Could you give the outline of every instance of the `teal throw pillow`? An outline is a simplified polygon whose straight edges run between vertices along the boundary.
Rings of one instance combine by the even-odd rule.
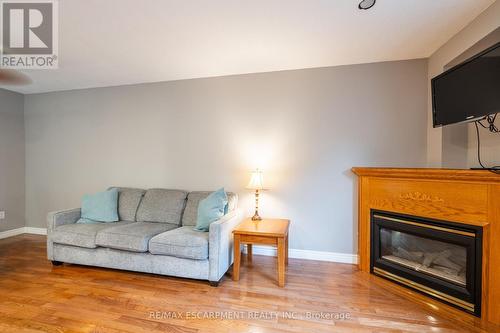
[[[90,195],[84,195],[82,199],[81,216],[82,219],[91,220],[98,222],[115,222],[119,220],[118,211],[118,190],[115,188],[107,191],[94,194]],[[78,223],[89,223],[89,221],[83,222]]]
[[[211,223],[219,219],[224,216],[226,207],[228,204],[228,199],[226,193],[223,188],[211,193],[204,199],[199,202],[198,210],[197,221],[196,225],[194,229],[198,231],[209,231],[209,227]]]

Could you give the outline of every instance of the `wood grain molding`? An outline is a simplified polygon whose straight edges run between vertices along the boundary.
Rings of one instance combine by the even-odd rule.
[[[444,202],[444,199],[441,198],[437,196],[434,196],[416,191],[415,192],[411,192],[403,193],[399,195],[400,199],[407,200],[421,201],[438,202]]]
[[[458,181],[474,182],[478,181],[494,183],[500,183],[500,176],[492,172],[484,170],[450,169],[424,168],[384,168],[362,167],[355,167],[351,169],[356,175],[366,177],[398,178],[406,178],[417,179]]]
[[[375,209],[472,225],[483,227],[482,313],[482,320],[500,326],[500,175],[489,171],[479,170],[432,169],[398,168],[356,168],[351,169],[358,177],[358,241],[359,269],[365,272],[370,272],[370,209]],[[470,316],[464,312],[463,316]]]

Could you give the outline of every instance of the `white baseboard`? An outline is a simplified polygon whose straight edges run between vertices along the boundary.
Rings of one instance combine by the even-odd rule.
[[[20,228],[14,229],[1,232],[0,233],[0,239],[11,237],[23,234],[29,234],[46,235],[47,233],[47,229],[45,228],[25,227],[22,227]]]
[[[358,264],[358,256],[354,254],[350,254],[330,252],[308,250],[296,249],[289,249],[289,258],[312,260],[324,261],[341,263],[354,264]],[[257,255],[276,256],[276,249],[271,247],[259,246],[253,245],[253,253]],[[244,250],[246,253],[246,248]]]
[[[20,228],[14,229],[1,232],[0,233],[0,239],[16,236],[21,234],[25,233],[24,227],[22,227]]]
[[[24,227],[24,233],[40,235],[47,235],[47,230],[46,228],[28,227]]]
[[[289,258],[324,261],[341,263],[354,264],[358,264],[358,256],[354,254],[350,254],[309,250],[295,249],[289,249]],[[47,228],[24,227],[6,231],[0,233],[0,239],[19,235],[25,233],[29,234],[46,235],[47,233]],[[261,246],[253,246],[253,253],[257,255],[276,256],[276,249],[271,247]]]

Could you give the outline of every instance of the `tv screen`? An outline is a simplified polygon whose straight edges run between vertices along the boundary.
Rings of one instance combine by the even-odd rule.
[[[470,59],[448,70],[442,74],[432,79],[432,91],[433,125],[437,127],[460,122],[474,120],[492,114],[500,112],[500,42]]]

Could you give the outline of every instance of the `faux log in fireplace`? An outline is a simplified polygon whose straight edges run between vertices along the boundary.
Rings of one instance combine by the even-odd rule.
[[[436,311],[463,313],[464,317],[473,314],[485,321],[500,325],[500,175],[482,170],[368,168],[352,168],[358,178],[358,250],[360,270],[380,276],[391,281],[395,291]],[[389,287],[387,283],[380,281],[382,286]]]
[[[467,311],[480,317],[481,311],[481,288],[482,228],[475,226],[466,226],[449,222],[423,218],[400,214],[371,210],[371,256],[370,264],[371,272]]]

